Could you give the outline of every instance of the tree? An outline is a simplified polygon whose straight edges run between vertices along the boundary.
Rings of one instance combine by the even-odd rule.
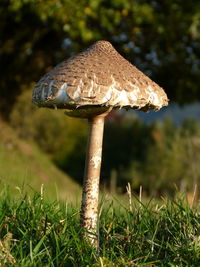
[[[44,1],[36,0],[1,0],[0,5],[1,20],[0,29],[1,44],[0,51],[0,64],[1,68],[0,77],[0,113],[8,119],[12,106],[20,92],[32,87],[34,82],[40,78],[42,74],[50,69],[60,61],[82,50],[97,39],[105,39],[110,40],[120,52],[133,63],[152,77],[158,83],[165,88],[171,100],[183,103],[200,99],[200,94],[198,87],[200,80],[200,63],[199,59],[200,51],[200,2],[196,0],[191,1],[177,0],[148,1],[144,0],[88,0],[48,0]]]

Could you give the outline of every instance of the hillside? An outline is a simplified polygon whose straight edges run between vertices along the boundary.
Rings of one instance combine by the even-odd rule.
[[[31,144],[19,139],[13,130],[4,122],[0,121],[0,189],[8,185],[13,193],[13,194],[23,190],[30,192],[39,191],[43,183],[44,185],[45,195],[52,199],[56,199],[58,195],[60,199],[75,200],[80,197],[80,186],[69,177],[58,169],[45,154],[40,151],[34,144]]]

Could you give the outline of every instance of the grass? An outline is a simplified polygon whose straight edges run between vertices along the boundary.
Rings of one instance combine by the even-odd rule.
[[[188,203],[181,197],[176,200],[163,200],[162,204],[158,205],[151,201],[144,204],[135,198],[132,201],[132,205],[116,204],[116,200],[102,199],[100,206],[100,250],[97,252],[81,239],[81,230],[79,226],[79,207],[73,206],[67,203],[55,201],[51,202],[44,200],[43,195],[36,193],[31,197],[25,194],[21,194],[19,198],[11,198],[9,190],[2,190],[0,198],[0,258],[1,266],[77,266],[90,266],[99,267],[123,266],[199,266],[200,260],[200,216],[199,207],[190,207]]]
[[[13,129],[12,129],[5,123],[0,120],[0,189],[2,189],[6,183],[11,189],[13,194],[17,193],[17,188],[23,187],[31,193],[35,190],[39,191],[42,183],[45,185],[46,195],[52,199],[56,199],[57,197],[56,186],[60,194],[59,196],[63,199],[67,199],[68,201],[76,199],[76,197],[80,195],[81,189],[79,185],[75,182],[67,175],[59,170],[44,153],[42,153],[38,147],[31,143],[28,143],[23,140],[19,139]]]

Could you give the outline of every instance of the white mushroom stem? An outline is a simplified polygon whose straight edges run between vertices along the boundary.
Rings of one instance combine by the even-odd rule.
[[[93,245],[97,247],[97,236],[98,214],[99,185],[101,164],[102,147],[104,126],[104,120],[107,113],[104,113],[88,119],[89,129],[86,157],[85,166],[84,180],[83,187],[82,204],[81,209],[81,225],[86,231],[86,236]]]

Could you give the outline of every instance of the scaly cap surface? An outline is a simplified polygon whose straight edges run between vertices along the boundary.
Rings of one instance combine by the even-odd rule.
[[[92,112],[93,106],[99,110],[102,108],[107,109],[126,107],[125,108],[141,109],[146,111],[151,109],[158,110],[162,107],[168,105],[168,99],[164,90],[125,59],[117,52],[109,42],[105,41],[98,41],[83,52],[76,55],[63,62],[58,65],[48,73],[42,77],[35,87],[33,94],[33,103],[39,106],[48,107],[55,107],[83,112],[81,111],[86,108]]]

